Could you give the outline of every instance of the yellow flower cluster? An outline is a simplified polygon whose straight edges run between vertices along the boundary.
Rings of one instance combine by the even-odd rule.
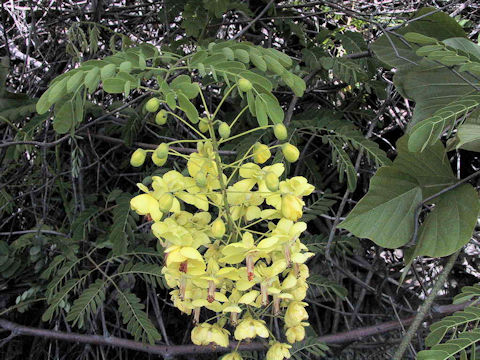
[[[304,340],[308,316],[303,300],[306,296],[309,271],[305,262],[313,255],[299,239],[308,226],[299,220],[303,215],[304,198],[315,189],[304,177],[297,176],[281,181],[285,169],[282,163],[262,166],[271,156],[271,149],[281,145],[268,146],[257,142],[242,159],[231,164],[223,164],[219,156],[216,138],[198,140],[197,151],[187,156],[177,153],[164,145],[159,158],[163,159],[171,154],[183,157],[186,161],[186,175],[174,170],[166,172],[163,176],[152,176],[151,188],[141,184],[137,185],[143,193],[131,199],[131,209],[153,221],[152,231],[164,248],[165,260],[163,271],[174,304],[180,311],[193,316],[196,325],[191,334],[193,344],[228,346],[230,332],[223,327],[231,326],[233,337],[239,341],[249,341],[257,337],[273,339],[266,358],[270,360],[279,360],[290,357],[290,345],[276,342],[273,335],[260,317],[270,307],[273,316],[283,317],[288,343]],[[215,313],[216,324],[200,323],[200,315],[203,308]],[[298,150],[292,145],[281,147],[287,161],[298,159]],[[223,359],[241,359],[239,352],[232,352]],[[283,138],[282,128],[275,130]],[[147,152],[142,150],[143,162]],[[156,149],[152,156],[160,155]]]

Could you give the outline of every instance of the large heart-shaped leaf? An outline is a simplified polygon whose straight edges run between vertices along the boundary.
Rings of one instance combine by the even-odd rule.
[[[470,239],[472,232],[477,220],[478,213],[480,208],[479,204],[478,195],[475,189],[469,185],[461,185],[461,186],[442,195],[435,199],[435,208],[427,217],[421,228],[418,244],[415,253],[428,256],[437,257],[442,257],[453,253],[467,243]]]
[[[391,166],[380,168],[372,179],[369,191],[358,203],[340,226],[357,236],[370,239],[379,245],[388,248],[395,248],[406,245],[413,237],[415,209],[426,199],[456,182],[443,146],[440,142],[436,142],[422,153],[408,152],[408,135],[399,140],[397,148],[399,154]],[[480,207],[476,190],[471,185],[465,184],[428,201],[428,205],[434,205],[421,226],[414,255],[445,256],[451,254],[468,242],[475,225]]]
[[[412,152],[408,150],[409,137],[405,136],[397,140],[397,145],[398,155],[394,162],[395,167],[415,178],[422,188],[423,198],[429,197],[447,186],[454,184],[456,180],[447,157],[442,143],[438,141],[425,151],[421,153]]]
[[[403,246],[410,240],[414,223],[414,212],[417,204],[422,201],[422,194],[420,184],[411,176],[392,167],[381,167],[371,180],[369,192],[359,202],[345,220],[341,223],[340,227],[349,231],[358,237],[370,239],[380,246],[391,248]]]

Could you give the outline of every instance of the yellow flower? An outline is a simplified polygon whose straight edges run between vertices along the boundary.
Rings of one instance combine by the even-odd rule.
[[[245,179],[240,181],[239,181],[227,189],[227,200],[230,205],[230,209],[232,220],[237,220],[243,217],[248,221],[250,221],[259,218],[261,214],[261,209],[258,207],[264,202],[264,198],[256,192],[250,191],[250,190],[255,184],[255,180],[249,179]]]
[[[215,162],[215,155],[213,149],[212,143],[209,141],[205,142],[198,142],[197,147],[198,152],[190,154],[189,159],[187,162],[187,168],[190,176],[195,177],[197,173],[201,171],[207,174],[209,173],[217,177],[218,173],[217,168]]]
[[[255,143],[253,153],[253,158],[256,163],[261,164],[265,163],[271,156],[271,153],[267,145],[259,143]]]
[[[299,219],[303,215],[303,210],[304,202],[296,196],[291,194],[287,194],[282,197],[281,207],[282,215],[287,219],[295,221]]]
[[[289,303],[284,319],[286,327],[291,327],[299,325],[303,320],[308,320],[308,314],[305,309],[306,303],[297,301],[293,301]]]
[[[314,191],[314,186],[308,183],[307,179],[303,177],[297,176],[285,181],[281,181],[279,185],[279,192],[267,197],[266,201],[268,205],[274,206],[277,210],[281,210],[283,216],[288,219],[295,221],[299,219],[302,216],[304,203],[301,198],[310,194]]]
[[[198,325],[192,330],[191,335],[192,342],[197,345],[208,345],[212,343],[223,347],[227,347],[229,343],[229,332],[221,327],[217,324],[212,325],[207,323],[203,323]]]
[[[232,352],[223,356],[222,359],[223,360],[243,360],[242,356],[239,353],[235,351],[233,352]]]
[[[276,342],[274,342],[270,347],[266,355],[266,360],[278,360],[289,359],[291,355],[290,354],[289,350],[292,346],[287,344]]]
[[[163,214],[160,210],[159,203],[151,194],[147,193],[148,194],[142,194],[135,197],[131,199],[130,204],[131,208],[135,211],[140,215],[149,215],[154,221],[158,221],[162,218]]]
[[[287,328],[286,333],[285,332],[288,342],[292,344],[296,342],[301,341],[305,338],[305,330],[304,326],[308,326],[308,323],[306,323],[302,322],[301,324],[293,327]]]
[[[240,340],[255,338],[257,336],[264,338],[268,338],[269,334],[268,330],[263,320],[255,320],[248,316],[240,321],[236,328],[234,333],[235,339]]]

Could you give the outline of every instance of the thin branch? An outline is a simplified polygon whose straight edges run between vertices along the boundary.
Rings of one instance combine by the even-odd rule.
[[[239,344],[231,341],[228,348],[222,347],[187,345],[175,345],[171,346],[163,345],[152,345],[126,339],[111,336],[107,337],[95,335],[87,335],[35,328],[21,325],[0,318],[0,328],[9,330],[19,335],[32,336],[79,343],[123,348],[138,351],[166,356],[170,356],[186,354],[201,354],[217,352],[221,353],[230,351],[234,349],[241,351],[261,351],[266,349],[267,344],[263,342],[255,342]],[[324,336],[317,338],[318,342],[329,344],[342,344],[366,339],[365,337],[384,333],[395,330],[412,323],[416,317],[412,316],[400,321],[396,320],[357,329],[341,333]],[[472,303],[468,303],[443,306],[436,307],[435,317],[441,317],[463,309]]]
[[[249,28],[258,20],[263,16],[265,12],[269,9],[274,2],[274,0],[270,0],[269,2],[264,8],[258,15],[256,18],[255,18],[250,22],[240,31],[231,39],[233,40],[237,39],[244,35]]]

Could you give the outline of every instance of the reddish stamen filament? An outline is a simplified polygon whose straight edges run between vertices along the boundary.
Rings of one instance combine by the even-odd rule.
[[[179,267],[179,271],[185,273],[187,273],[188,267],[188,260],[183,261],[185,262],[180,263]]]
[[[210,304],[211,303],[215,300],[215,294],[216,286],[214,282],[215,281],[209,280],[208,285],[208,291],[207,300]]]
[[[254,264],[252,255],[247,255],[246,260],[246,264],[248,279],[250,281],[252,281],[254,277]]]

